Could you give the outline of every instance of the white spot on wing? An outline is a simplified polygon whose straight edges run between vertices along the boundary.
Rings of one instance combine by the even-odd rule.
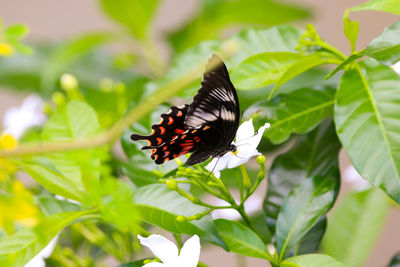
[[[229,111],[224,107],[226,106],[222,106],[221,111],[221,116],[223,120],[234,121],[235,119],[235,114],[233,112]]]

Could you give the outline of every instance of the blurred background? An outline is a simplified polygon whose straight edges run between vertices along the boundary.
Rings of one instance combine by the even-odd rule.
[[[35,0],[0,0],[0,16],[6,26],[17,23],[23,23],[29,26],[30,32],[27,39],[29,43],[36,43],[51,44],[41,46],[41,52],[36,51],[32,56],[39,61],[41,56],[53,48],[53,44],[61,44],[65,41],[89,32],[97,31],[114,31],[118,27],[103,11],[98,1],[90,0]],[[350,52],[348,42],[344,36],[342,19],[345,9],[366,2],[362,0],[338,0],[334,1],[320,0],[293,0],[279,2],[294,4],[310,12],[309,17],[291,23],[304,27],[308,23],[314,23],[317,30],[324,39],[347,54]],[[163,59],[168,63],[171,53],[170,45],[164,40],[167,33],[176,31],[199,11],[203,3],[199,0],[162,0],[157,12],[152,33],[153,37]],[[365,267],[375,267],[386,266],[393,254],[400,251],[400,209],[392,208],[388,221]],[[360,22],[360,32],[357,48],[362,49],[387,26],[399,19],[397,16],[378,12],[359,12],[350,14],[350,18]],[[13,82],[23,91],[11,90],[11,83],[4,82],[2,74],[3,70],[0,66],[0,119],[8,108],[20,105],[24,97],[29,94],[29,82],[19,81],[18,75]],[[213,246],[203,249],[201,253],[201,260],[211,266],[235,266],[237,259],[235,255]],[[352,169],[343,150],[340,158],[343,181],[343,185],[338,202],[353,187],[363,187],[356,172]],[[16,64],[14,68],[21,68],[21,72],[25,71],[26,79],[31,79],[33,85],[39,83],[31,69],[40,68],[41,64],[31,65],[22,61],[20,65]],[[250,267],[265,266],[265,261],[254,259],[245,259]],[[121,71],[117,68],[112,71],[124,73],[129,67],[129,63],[121,59]],[[111,49],[126,56],[124,48],[118,45],[112,45]],[[224,34],[226,35],[237,30],[234,25]],[[265,185],[260,187],[264,192],[259,192],[260,195],[265,195]],[[255,202],[255,210],[259,204],[261,210],[261,203]],[[131,55],[131,61],[136,60],[135,55]]]

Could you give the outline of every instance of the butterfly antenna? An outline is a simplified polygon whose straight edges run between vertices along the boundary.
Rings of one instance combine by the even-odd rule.
[[[210,176],[212,172],[213,174],[213,172],[217,165],[220,159],[221,158],[218,158],[216,163],[213,168],[209,173],[206,179],[207,179],[207,182]]]

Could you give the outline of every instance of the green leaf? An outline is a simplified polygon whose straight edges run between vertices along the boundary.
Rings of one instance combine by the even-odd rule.
[[[370,0],[369,2],[353,7],[349,10],[354,11],[356,11],[373,10],[386,12],[398,15],[400,15],[400,1],[398,0]]]
[[[232,72],[231,77],[233,83],[237,89],[247,90],[256,89],[279,81],[282,75],[294,64],[303,58],[304,56],[298,53],[286,52],[266,52],[264,53],[256,54],[248,58],[238,65]]]
[[[44,215],[48,216],[51,215],[58,213],[67,212],[77,211],[80,209],[80,205],[71,202],[67,200],[64,200],[58,199],[53,196],[41,196],[37,198],[38,202]]]
[[[276,235],[277,241],[277,250],[279,253],[280,260],[284,259],[286,254],[296,245],[316,223],[319,217],[326,213],[333,205],[339,185],[339,177],[334,178],[329,176],[314,176],[313,178],[307,179],[293,189],[286,198],[283,203],[280,210],[277,221]]]
[[[400,76],[390,68],[376,62],[368,61],[364,66],[364,71],[359,68],[346,71],[342,77],[336,97],[334,115],[337,132],[342,143],[354,166],[360,175],[375,185],[382,188],[386,193],[400,204],[400,152],[399,148],[400,138],[400,92]]]
[[[296,255],[298,255],[314,253],[318,252],[320,247],[321,242],[326,230],[327,224],[327,219],[325,215],[321,217],[318,221],[294,248],[295,254]]]
[[[176,55],[172,60],[171,66],[168,72],[163,78],[150,82],[146,86],[146,94],[148,95],[154,92],[162,86],[178,78],[183,74],[196,67],[200,64],[205,65],[212,54],[227,50],[234,53],[224,61],[228,68],[231,69],[250,56],[264,52],[275,52],[280,51],[295,52],[302,33],[302,30],[292,26],[284,25],[280,25],[265,30],[251,29],[245,29],[222,42],[218,41],[208,41],[202,42],[194,47]],[[195,91],[197,91],[200,85],[202,73],[199,72],[195,79],[188,85],[182,88],[183,93],[178,94],[181,96],[187,96],[192,98]]]
[[[123,25],[128,27],[134,36],[140,39],[146,38],[149,33],[149,28],[156,9],[158,5],[159,1],[157,0],[148,0],[144,1],[138,0],[100,0],[102,6],[105,12],[112,18],[117,22]]]
[[[393,24],[384,30],[383,33],[371,41],[367,47],[362,51],[355,53],[350,56],[331,72],[325,79],[329,78],[335,74],[340,70],[345,68],[354,61],[365,56],[371,57],[377,60],[386,65],[393,65],[400,60],[400,21],[398,21]]]
[[[26,25],[20,24],[16,24],[7,28],[3,33],[6,40],[18,40],[24,37],[29,33],[29,29]]]
[[[349,18],[349,12],[348,8],[345,12],[343,20],[344,24],[344,31],[345,35],[350,42],[351,46],[351,50],[353,53],[356,49],[356,43],[359,31],[359,23],[356,21],[351,21]]]
[[[277,1],[267,0],[209,0],[204,2],[201,11],[186,25],[182,28],[172,33],[169,37],[170,42],[176,51],[181,51],[198,43],[203,40],[218,38],[224,31],[227,27],[241,25],[257,25],[257,26],[281,24],[285,23],[289,21],[303,19],[309,17],[310,12],[298,6],[285,4]]]
[[[324,87],[320,90],[309,88],[300,89],[287,94],[282,94],[275,101],[269,102],[265,100],[256,105],[262,108],[258,111],[261,117],[265,117],[266,121],[270,123],[270,127],[266,129],[264,135],[274,144],[278,144],[287,140],[291,134],[295,133],[299,134],[306,133],[311,130],[324,119],[332,115],[333,113],[334,98],[335,90],[329,87]]]
[[[390,203],[385,195],[379,190],[375,188],[368,190],[350,194],[342,201],[329,218],[328,228],[323,240],[322,246],[325,253],[339,260],[348,266],[356,267],[363,266],[375,244],[376,240],[384,226],[389,211]]]
[[[83,199],[83,186],[81,182],[65,177],[58,172],[49,160],[43,159],[38,160],[36,157],[35,161],[31,162],[29,161],[21,163],[21,165],[26,172],[37,182],[40,184],[50,192],[54,194],[62,196],[66,198],[75,200],[81,202]]]
[[[50,118],[44,127],[42,134],[43,139],[47,141],[74,141],[86,138],[90,138],[100,131],[100,128],[96,112],[86,103],[78,101],[71,101],[65,106],[63,105],[58,108]],[[92,176],[96,179],[99,177],[101,160],[104,156],[102,149],[88,149],[76,151],[55,153],[48,156],[56,169],[65,177],[76,184],[79,189],[83,189],[86,180],[81,180],[84,178],[89,178]]]
[[[140,260],[138,261],[131,262],[127,263],[124,263],[120,265],[116,266],[119,267],[143,267],[145,265],[144,262],[146,260]]]
[[[279,211],[284,199],[295,186],[303,182],[306,178],[318,175],[326,176],[332,173],[338,173],[338,155],[341,145],[336,135],[334,126],[331,120],[326,120],[317,128],[306,135],[299,136],[290,152],[277,157],[272,165],[269,177],[266,197],[264,201],[264,210],[267,216],[267,222],[270,227],[272,232],[275,232],[275,226]]]
[[[214,221],[214,222],[218,232],[223,240],[227,245],[230,251],[240,254],[244,255],[258,258],[267,259],[271,257],[267,251],[266,247],[261,239],[253,231],[241,224],[236,222],[223,219],[218,219]]]
[[[43,138],[47,141],[66,141],[77,140],[90,137],[99,132],[100,128],[96,112],[90,106],[83,102],[79,101],[71,101],[65,106],[59,106],[44,127],[43,134],[42,132]]]
[[[391,261],[388,266],[389,267],[400,267],[400,252],[395,255],[393,257],[391,260]]]
[[[346,267],[345,265],[337,261],[329,256],[321,254],[309,254],[307,255],[298,256],[290,258],[289,258],[282,262],[280,266],[283,267],[322,267],[320,266],[327,267]]]
[[[41,85],[42,89],[50,93],[54,87],[56,82],[59,78],[60,75],[64,72],[72,65],[97,46],[113,41],[118,38],[115,34],[106,32],[100,32],[94,33],[86,34],[68,41],[50,54],[50,57],[43,68],[41,78],[42,78]]]
[[[325,79],[329,79],[330,78],[338,72],[346,67],[354,61],[358,59],[363,57],[364,55],[360,52],[361,53],[356,53],[351,55],[338,66],[325,77]]]
[[[383,31],[379,36],[372,40],[362,53],[379,61],[384,64],[388,65],[392,65],[400,60],[400,21],[397,21]],[[400,0],[398,6],[400,11]]]
[[[0,239],[0,266],[22,266],[26,263],[42,250],[62,229],[77,220],[82,220],[88,218],[93,211],[77,211],[75,212],[68,212],[55,214],[46,218],[40,222],[39,226],[31,230],[26,228],[18,231],[12,235],[6,236]]]
[[[152,184],[140,188],[135,192],[134,201],[136,203],[144,221],[158,226],[166,230],[175,234],[185,234],[192,235],[196,234],[200,237],[226,249],[227,249],[227,246],[218,234],[210,215],[206,215],[199,220],[179,222],[177,220],[177,216],[184,216],[186,217],[205,212],[206,208],[194,204],[174,191],[168,190],[165,184]]]
[[[279,87],[290,80],[302,73],[308,70],[321,65],[330,63],[330,59],[325,59],[318,56],[309,56],[303,58],[299,60],[295,63],[290,66],[280,77],[272,91],[271,91],[269,95],[268,100],[270,100],[274,92],[276,92]]]

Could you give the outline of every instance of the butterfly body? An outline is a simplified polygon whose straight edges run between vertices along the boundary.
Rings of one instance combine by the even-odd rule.
[[[167,161],[185,154],[189,152],[193,153],[186,163],[189,165],[197,164],[206,160],[210,157],[220,157],[230,151],[235,152],[236,148],[232,143],[239,125],[240,110],[237,95],[234,87],[230,81],[228,72],[223,62],[220,57],[213,55],[210,59],[206,67],[200,90],[190,105],[173,106],[169,112],[161,115],[161,119],[160,123],[152,125],[152,134],[146,136],[135,134],[131,136],[131,140],[146,140],[150,144],[141,149],[150,149],[152,152],[152,158],[156,164],[161,164]]]

